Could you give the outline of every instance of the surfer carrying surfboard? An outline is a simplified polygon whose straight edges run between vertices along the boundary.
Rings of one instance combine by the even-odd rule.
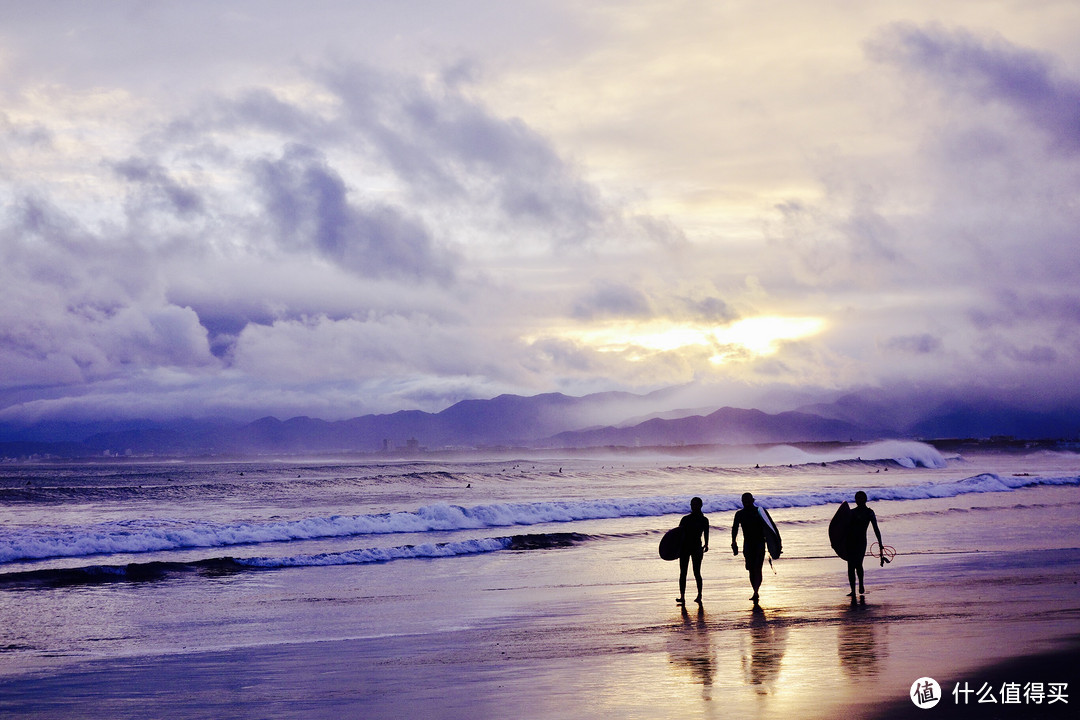
[[[693,497],[690,503],[691,513],[682,517],[679,526],[681,533],[681,542],[679,559],[680,565],[680,573],[679,584],[680,595],[676,602],[685,606],[685,590],[688,568],[692,560],[697,590],[696,603],[701,604],[703,582],[701,572],[701,565],[704,553],[708,551],[709,526],[708,519],[702,514],[703,500],[699,497]]]
[[[766,555],[767,541],[771,542],[770,553],[773,557],[779,557],[781,550],[779,533],[767,512],[762,508],[756,507],[753,495],[747,492],[742,495],[743,508],[735,513],[732,528],[732,541],[731,545],[734,555],[739,555],[738,533],[741,526],[743,534],[743,553],[745,564],[753,590],[751,599],[756,606],[759,600],[759,590],[762,580],[762,570]]]
[[[863,561],[866,550],[866,536],[868,527],[872,525],[879,546],[884,547],[874,511],[867,504],[867,494],[863,491],[858,491],[855,496],[856,507],[851,510],[846,531],[845,541],[846,558],[848,565],[848,574],[851,591],[850,596],[854,604],[856,596],[856,578],[858,581],[858,590],[860,595],[865,594]],[[884,566],[886,560],[884,551],[881,555],[881,565]]]

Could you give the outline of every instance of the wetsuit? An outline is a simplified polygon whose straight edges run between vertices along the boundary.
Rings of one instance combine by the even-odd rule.
[[[688,568],[692,559],[699,601],[702,593],[702,579],[700,570],[704,552],[704,548],[708,543],[709,524],[707,518],[700,511],[687,514],[681,519],[679,526],[682,531],[682,541],[680,547],[680,600],[685,594],[685,585]]]
[[[872,509],[864,505],[853,507],[845,541],[845,547],[849,561],[861,565],[866,552],[868,527],[873,523],[876,531],[876,515]]]
[[[690,557],[697,555],[699,559],[703,551],[703,537],[706,544],[707,542],[709,523],[706,517],[701,512],[684,515],[678,526],[682,529],[682,542],[680,548],[680,556]]]
[[[880,545],[881,537],[874,511],[864,504],[857,504],[851,513],[851,519],[849,523],[845,540],[845,549],[847,553],[848,576],[851,589],[850,595],[854,604],[856,596],[856,581],[858,581],[858,591],[860,595],[864,592],[864,570],[863,565],[866,548],[866,536],[868,527],[872,525]]]
[[[738,527],[741,526],[743,534],[743,544],[742,549],[746,569],[751,572],[756,571],[760,572],[764,563],[766,551],[765,526],[756,507],[744,508],[736,512],[733,523],[733,538]]]

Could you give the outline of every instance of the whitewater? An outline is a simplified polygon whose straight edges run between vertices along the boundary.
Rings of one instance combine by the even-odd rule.
[[[374,563],[405,559],[436,558],[519,549],[512,535],[477,534],[492,529],[514,528],[531,534],[537,547],[545,547],[544,536],[563,539],[580,530],[582,538],[627,530],[626,519],[652,519],[632,525],[634,531],[667,525],[661,518],[684,514],[690,495],[702,496],[706,514],[727,514],[739,509],[741,492],[753,490],[759,505],[775,510],[832,506],[851,498],[856,489],[866,489],[872,501],[913,501],[987,493],[1013,493],[1037,486],[1080,486],[1080,471],[1069,472],[1069,454],[1048,456],[1050,473],[1008,472],[1017,458],[1001,455],[1002,471],[968,472],[979,469],[961,456],[945,457],[928,444],[896,441],[812,453],[793,447],[775,447],[756,453],[765,461],[793,461],[764,466],[696,461],[675,465],[667,458],[564,459],[341,463],[282,461],[251,463],[172,463],[5,466],[0,474],[0,586],[7,576],[21,579],[36,570],[112,568],[111,576],[121,576],[130,563],[227,561],[262,568]],[[227,555],[194,556],[196,550],[227,550]],[[342,547],[349,542],[363,541],[363,547]],[[455,502],[463,498],[488,502]],[[341,511],[323,513],[329,505]]]

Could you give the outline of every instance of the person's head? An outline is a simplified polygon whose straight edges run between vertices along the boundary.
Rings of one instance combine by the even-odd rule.
[[[862,506],[866,505],[867,501],[867,494],[863,491],[858,491],[855,495],[855,499],[857,506]]]
[[[749,508],[754,506],[754,496],[749,492],[747,492],[742,495],[742,502],[745,507]]]
[[[700,512],[704,503],[700,497],[695,497],[690,500],[690,505],[692,512]]]

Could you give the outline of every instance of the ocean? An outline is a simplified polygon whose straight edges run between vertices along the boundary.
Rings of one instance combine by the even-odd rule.
[[[738,636],[750,591],[740,559],[729,548],[732,515],[749,490],[769,510],[784,538],[784,555],[766,568],[761,603],[783,633],[789,659],[779,661],[771,675],[743,674],[731,692],[779,681],[783,661],[794,673],[788,634],[844,622],[839,608],[847,601],[845,564],[831,555],[826,526],[837,504],[864,489],[877,513],[886,545],[896,548],[888,566],[867,559],[868,600],[892,621],[924,622],[931,628],[972,611],[984,579],[1013,578],[1046,621],[1042,626],[1019,606],[1002,622],[1025,622],[1023,640],[1010,649],[994,648],[982,633],[959,634],[954,641],[969,648],[968,667],[1024,650],[1043,650],[1064,628],[1080,632],[1074,583],[1080,566],[1080,455],[1070,452],[981,450],[942,453],[925,443],[898,441],[815,449],[780,447],[568,455],[564,457],[276,458],[218,463],[212,460],[118,460],[0,464],[0,685],[102,660],[191,655],[306,643],[364,642],[383,649],[506,625],[538,630],[595,612],[581,604],[604,603],[612,619],[604,632],[658,650],[648,634],[674,623],[677,563],[665,563],[655,554],[659,537],[689,511],[689,498],[702,497],[711,523],[710,553],[705,557],[706,605],[711,629],[728,629],[705,647],[706,658]],[[890,652],[877,639],[854,663],[902,668],[933,653],[896,631]],[[926,588],[959,586],[945,596],[960,604],[953,615],[925,607]],[[720,692],[717,678],[686,672],[683,682]],[[844,668],[842,648],[811,656],[831,667]],[[849,674],[846,683],[859,688],[860,674]],[[888,696],[884,685],[862,686]]]

